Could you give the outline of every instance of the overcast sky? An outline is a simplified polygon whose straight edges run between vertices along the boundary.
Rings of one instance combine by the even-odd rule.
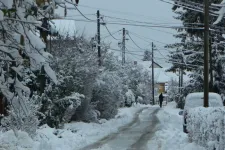
[[[81,12],[87,17],[91,19],[96,20],[96,13],[99,8],[101,15],[105,16],[103,20],[110,22],[114,21],[124,23],[120,20],[113,19],[108,17],[114,17],[144,22],[159,23],[164,23],[167,25],[178,25],[179,21],[174,19],[173,16],[175,15],[172,11],[172,5],[162,2],[159,0],[141,0],[141,2],[137,0],[80,0],[78,7]],[[151,27],[141,27],[120,25],[116,25],[106,24],[111,33],[113,33],[123,28],[129,31],[131,38],[142,48],[151,50],[151,47],[149,43],[154,42],[156,46],[159,50],[155,51],[156,62],[166,67],[169,65],[163,61],[167,58],[168,51],[162,48],[166,45],[164,44],[169,44],[173,43],[178,40],[173,37],[172,33],[176,33],[175,29],[170,29]],[[84,32],[88,38],[92,37],[96,34],[97,26],[95,22],[73,21],[64,21],[60,23],[60,26],[66,25],[65,28],[69,28],[70,32],[75,29],[80,33]],[[144,55],[143,54],[142,50],[133,44],[131,40],[127,40],[126,42],[126,46],[130,52],[137,54],[136,55],[126,54],[126,59],[139,60],[143,57],[137,55]],[[78,11],[73,10],[68,10],[68,17],[71,18],[85,20],[85,18],[80,15]],[[118,46],[118,41],[109,36],[103,40],[106,42],[111,42],[111,48],[120,49]],[[102,38],[108,35],[108,33],[104,26],[101,26],[101,36]],[[122,39],[122,32],[118,32],[113,36],[118,39]],[[145,39],[145,41],[133,35],[136,34],[140,37]],[[115,51],[117,56],[121,54]],[[135,22],[131,24],[136,24]]]

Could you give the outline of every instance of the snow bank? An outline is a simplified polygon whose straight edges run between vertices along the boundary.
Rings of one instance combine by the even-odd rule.
[[[38,129],[36,138],[32,139],[24,132],[18,131],[18,138],[14,135],[13,131],[10,131],[3,133],[0,132],[0,150],[18,150],[16,149],[23,150],[77,150],[95,142],[110,134],[118,131],[119,127],[123,126],[129,123],[133,120],[134,114],[147,105],[142,105],[138,104],[129,108],[120,108],[118,113],[115,118],[108,121],[106,120],[100,120],[101,124],[93,123],[76,122],[67,124],[66,123],[63,129],[57,129],[51,128],[46,125],[44,125]]]
[[[30,138],[26,132],[18,131],[18,136],[17,138],[12,130],[9,131],[4,133],[1,133],[0,131],[0,150],[37,150],[39,143],[34,141]]]
[[[187,127],[188,133],[189,131],[189,136],[190,140],[195,141],[196,143],[205,147],[209,150],[215,150],[213,149],[220,150],[224,150],[225,148],[225,117],[225,111],[223,107],[219,108],[209,108],[197,107],[199,108],[194,108],[189,111],[187,118],[187,123],[188,121]]]
[[[181,110],[176,108],[176,103],[174,102],[170,102],[164,107],[160,109],[157,115],[158,118],[160,123],[159,124],[156,128],[157,128],[157,130],[154,137],[149,141],[148,145],[148,149],[152,149],[157,150],[157,149],[164,150],[206,150],[202,147],[201,147],[194,143],[190,143],[188,139],[188,136],[184,133],[183,132],[182,123],[183,125],[183,116],[179,116],[179,111]]]

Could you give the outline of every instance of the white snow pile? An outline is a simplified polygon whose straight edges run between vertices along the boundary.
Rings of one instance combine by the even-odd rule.
[[[40,150],[42,149],[38,149],[39,142],[36,142],[30,138],[28,134],[26,132],[18,131],[17,136],[18,134],[17,138],[12,130],[10,130],[10,131],[3,133],[0,132],[0,150]]]
[[[183,126],[182,128],[183,122],[183,116],[179,116],[179,111],[181,110],[176,108],[176,102],[172,102],[167,104],[168,105],[160,109],[157,115],[158,118],[160,123],[159,124],[156,128],[156,133],[148,143],[148,149],[155,150],[159,150],[157,149],[164,150],[204,150],[206,149],[194,143],[189,142],[187,134],[183,133]]]
[[[187,123],[188,121],[187,128],[188,132],[189,132],[189,139],[195,142],[199,145],[201,145],[207,148],[207,150],[215,150],[213,149],[220,150],[224,150],[225,148],[225,120],[224,115],[225,117],[225,111],[223,107],[219,108],[215,108],[209,107],[210,108],[197,107],[199,108],[194,108],[189,111],[187,118]]]
[[[131,122],[133,118],[135,113],[139,111],[142,108],[147,106],[145,105],[139,105],[139,104],[129,108],[120,108],[118,113],[115,118],[108,121],[106,120],[100,120],[99,124],[95,123],[91,123],[77,122],[66,124],[63,129],[57,129],[51,128],[46,125],[43,126],[38,129],[37,134],[33,139],[28,136],[27,133],[21,131],[17,132],[17,138],[12,130],[4,133],[0,132],[0,150],[77,150],[95,142],[110,134],[118,131],[119,127],[123,126]]]

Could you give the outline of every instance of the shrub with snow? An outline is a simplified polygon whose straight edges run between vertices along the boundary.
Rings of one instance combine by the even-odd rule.
[[[128,89],[128,90],[125,94],[126,98],[125,99],[125,106],[126,106],[130,107],[135,101],[135,97],[132,91],[133,90]]]
[[[101,113],[100,116],[102,118],[109,119],[114,117],[117,113],[119,107],[120,101],[119,101],[123,96],[121,92],[121,84],[122,86],[121,79],[117,76],[115,76],[115,73],[111,72],[106,72],[102,74],[101,74],[96,82],[93,94],[92,102],[94,102],[98,105],[96,105],[96,109]]]
[[[196,108],[190,109],[192,110],[188,112],[187,121],[188,122],[187,127],[188,133],[190,140],[195,142],[200,145],[207,148],[207,150],[224,150],[225,148],[225,120],[224,115],[225,117],[225,112],[224,108],[208,108],[198,107],[200,108]]]
[[[69,96],[67,96],[63,98],[50,100],[47,96],[43,97],[42,98],[42,102],[43,106],[42,106],[40,111],[43,113],[40,117],[41,125],[46,124],[47,124],[51,127],[57,127],[55,128],[61,127],[59,126],[64,124],[62,123],[66,123],[70,121],[72,117],[75,113],[77,108],[81,105],[81,101],[85,98],[84,95],[77,93],[73,93]]]

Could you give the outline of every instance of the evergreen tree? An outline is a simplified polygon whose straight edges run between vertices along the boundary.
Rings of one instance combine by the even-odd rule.
[[[191,71],[194,73],[189,77],[191,77],[191,81],[184,90],[185,95],[191,92],[199,91],[203,91],[203,76],[204,54],[203,56],[204,48],[203,42],[204,36],[204,30],[199,29],[204,27],[204,13],[199,12],[183,8],[183,10],[177,9],[178,7],[174,5],[173,10],[177,15],[175,18],[182,21],[184,27],[188,27],[185,29],[177,29],[178,33],[175,37],[181,39],[180,43],[171,44],[166,46],[168,48],[172,48],[177,50],[175,52],[171,52],[170,57],[170,61],[173,61],[173,66],[167,71],[174,71],[178,68],[185,70]],[[210,31],[211,48],[212,60],[210,61],[212,64],[212,68],[210,68],[214,73],[214,85],[211,84],[212,82],[210,81],[210,89],[216,92],[221,93],[223,86],[217,83],[225,82],[224,81],[220,74],[224,71],[220,66],[224,64],[224,62],[221,57],[224,53],[224,48],[220,45],[219,47],[218,44],[225,39],[222,36],[222,32],[219,31],[218,28],[224,26],[225,22],[223,19],[216,27],[210,26],[210,28],[214,28],[214,30]],[[217,18],[211,15],[209,20],[211,25]],[[210,3],[220,3],[222,0],[211,0]],[[190,0],[193,2],[199,3],[203,3],[203,0]]]
[[[151,57],[151,52],[147,50],[145,50],[144,55],[142,60],[145,61],[151,61],[151,59],[152,55]]]

